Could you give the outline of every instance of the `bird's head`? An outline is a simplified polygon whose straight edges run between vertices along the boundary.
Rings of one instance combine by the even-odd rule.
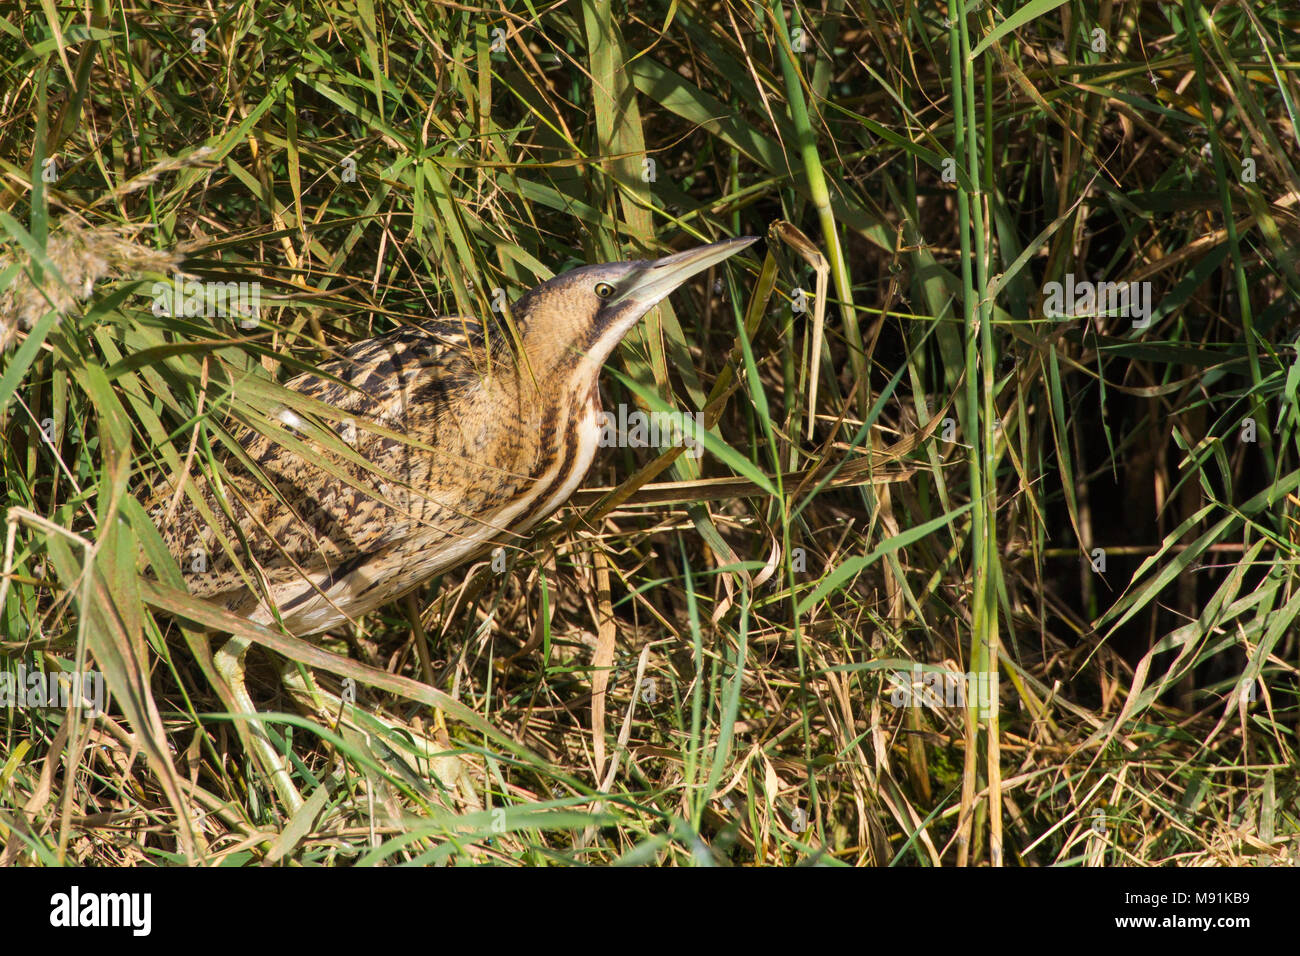
[[[525,357],[534,375],[544,376],[557,371],[573,370],[580,366],[595,374],[635,323],[685,281],[756,242],[755,236],[704,245],[660,259],[609,263],[576,268],[543,283],[519,299],[511,309],[519,325]]]

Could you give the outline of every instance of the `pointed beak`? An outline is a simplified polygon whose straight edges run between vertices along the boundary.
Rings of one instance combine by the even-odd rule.
[[[616,308],[623,316],[633,312],[638,319],[690,278],[757,242],[757,237],[745,237],[718,242],[685,251],[658,260],[648,261],[618,284],[616,295],[606,306]]]

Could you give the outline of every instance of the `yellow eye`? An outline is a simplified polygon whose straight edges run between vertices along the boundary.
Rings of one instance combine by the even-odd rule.
[[[600,298],[608,298],[614,294],[614,286],[606,282],[599,282],[594,288],[595,294]]]

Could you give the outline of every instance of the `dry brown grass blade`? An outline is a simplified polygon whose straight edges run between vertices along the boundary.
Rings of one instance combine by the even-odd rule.
[[[596,581],[598,617],[597,645],[592,659],[592,739],[596,781],[604,778],[606,759],[605,732],[607,693],[615,655],[617,632],[610,594],[610,575],[608,558],[603,550],[596,548],[591,551],[596,569]]]
[[[933,436],[952,403],[952,398],[933,414],[925,427],[885,448],[875,450],[838,466],[833,462],[782,473],[782,486],[798,492],[834,471],[826,486],[832,488],[903,481],[915,474],[919,466],[910,466],[895,470],[883,471],[889,466],[903,460]],[[579,508],[590,507],[612,495],[620,506],[679,504],[768,494],[753,481],[738,477],[713,478],[682,482],[663,482],[643,485],[630,495],[619,495],[620,491],[636,479],[635,475],[625,485],[582,489],[573,496],[570,503]]]
[[[665,482],[646,485],[622,502],[621,507],[687,504],[703,501],[755,496],[769,494],[754,481],[737,477],[723,477],[681,482]],[[866,484],[881,484],[906,480],[916,472],[916,467],[885,472],[879,471],[880,465],[856,461],[842,467],[827,483],[827,487],[847,487]],[[594,504],[616,489],[611,486],[579,490],[570,501],[580,508]],[[805,483],[827,473],[827,467],[813,467],[783,473],[782,478],[785,482]]]
[[[816,278],[813,324],[813,336],[810,351],[809,391],[808,404],[807,439],[812,440],[815,424],[822,349],[823,345],[826,296],[830,272],[830,264],[820,250],[804,233],[791,223],[783,220],[774,223],[769,232],[769,236],[775,236],[795,250],[804,261],[815,270]]]

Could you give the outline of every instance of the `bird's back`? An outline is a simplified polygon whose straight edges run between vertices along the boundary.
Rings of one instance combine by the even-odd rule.
[[[308,635],[375,608],[439,572],[475,556],[513,527],[521,500],[528,499],[555,457],[545,435],[561,419],[543,389],[527,388],[501,331],[471,319],[435,319],[355,344],[312,374],[298,375],[286,387],[339,410],[341,421],[326,423],[356,458],[313,437],[313,428],[294,410],[281,408],[267,434],[244,425],[233,434],[253,468],[228,459],[221,493],[202,476],[194,476],[172,519],[163,520],[176,491],[170,480],[155,487],[148,504],[193,593],[264,624],[273,620],[268,603],[247,584],[261,577],[289,630]],[[306,447],[292,448],[273,437],[277,425],[290,431],[283,440]],[[224,536],[239,560],[220,545]]]

